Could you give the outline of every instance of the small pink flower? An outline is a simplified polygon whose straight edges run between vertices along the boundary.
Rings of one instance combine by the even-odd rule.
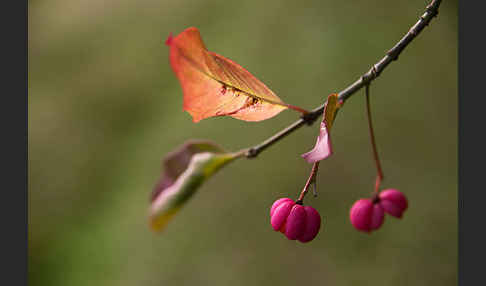
[[[270,210],[271,222],[272,228],[276,231],[280,231],[290,240],[298,240],[304,243],[308,242],[314,239],[319,231],[321,220],[319,213],[313,208],[309,206],[302,206],[301,204],[297,204],[292,200],[288,198],[283,198],[274,202]]]
[[[399,191],[395,189],[388,189],[382,191],[379,195],[380,202],[385,212],[395,217],[400,218],[402,217],[403,213],[408,207],[408,203],[406,197]]]
[[[350,219],[352,224],[357,230],[370,233],[370,231],[378,229],[383,224],[384,220],[384,210],[382,206],[378,203],[374,203],[369,199],[361,199],[355,202],[350,211]]]

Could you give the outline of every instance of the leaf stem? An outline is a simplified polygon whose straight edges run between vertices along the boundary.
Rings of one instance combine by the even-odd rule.
[[[391,62],[397,60],[402,51],[408,46],[413,39],[419,35],[422,31],[438,13],[438,9],[442,1],[440,0],[432,0],[432,2],[427,6],[425,11],[420,17],[420,18],[399,41],[388,51],[384,57],[371,67],[369,71],[364,74],[357,80],[346,88],[339,92],[339,100],[342,104],[354,94],[362,88],[368,85],[378,77]],[[261,143],[250,148],[246,149],[246,158],[252,158],[257,157],[261,152],[301,127],[306,124],[311,126],[315,121],[323,112],[325,107],[325,103],[307,113],[303,113],[302,117],[282,130]]]
[[[378,194],[379,192],[379,188],[384,178],[383,170],[382,169],[378,154],[377,149],[374,132],[372,122],[371,112],[370,110],[369,89],[370,85],[368,83],[365,88],[366,104],[367,118],[369,130],[371,146],[372,146],[374,160],[376,165],[377,171],[374,194]]]
[[[310,113],[310,112],[304,109],[297,106],[292,105],[288,104],[285,104],[286,107],[290,109],[294,110],[303,114],[304,115],[305,115],[309,113]]]

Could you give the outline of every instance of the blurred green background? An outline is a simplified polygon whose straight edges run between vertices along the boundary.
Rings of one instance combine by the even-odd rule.
[[[443,1],[439,15],[371,87],[376,137],[386,177],[383,187],[397,187],[409,197],[409,208],[402,220],[386,217],[384,227],[370,235],[357,232],[349,223],[348,212],[354,201],[372,193],[375,173],[365,115],[363,91],[351,98],[340,113],[333,128],[334,155],[322,163],[318,178],[319,196],[305,201],[319,210],[323,219],[323,227],[315,240],[307,244],[289,241],[271,229],[268,212],[273,201],[282,196],[296,197],[303,186],[311,167],[299,155],[313,148],[319,125],[303,128],[252,160],[239,160],[221,171],[201,188],[162,234],[153,233],[148,226],[149,195],[159,176],[163,156],[190,138],[209,139],[232,151],[258,143],[296,119],[297,113],[288,110],[265,122],[249,123],[229,118],[211,118],[194,125],[188,113],[182,111],[182,91],[168,63],[168,48],[163,44],[170,31],[177,34],[190,26],[198,27],[208,48],[241,64],[266,84],[286,102],[310,109],[322,103],[329,93],[339,91],[364,73],[396,43],[423,12],[428,1],[272,1],[155,1],[35,0],[29,4],[29,285],[368,285],[457,285],[457,1]]]

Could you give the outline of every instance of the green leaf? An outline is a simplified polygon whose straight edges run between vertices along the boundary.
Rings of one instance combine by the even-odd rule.
[[[235,159],[242,156],[244,153],[229,153],[210,141],[198,141],[188,141],[178,149],[168,154],[164,160],[164,171],[152,194],[149,218],[151,227],[155,231],[162,231],[168,223],[181,208],[195,193],[202,184],[221,168]]]

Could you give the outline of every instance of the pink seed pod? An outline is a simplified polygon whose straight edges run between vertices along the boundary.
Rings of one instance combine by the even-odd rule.
[[[313,208],[309,206],[302,206],[301,204],[297,204],[292,200],[288,198],[283,198],[274,202],[270,210],[271,222],[272,228],[276,231],[280,231],[290,240],[298,240],[304,243],[308,242],[314,239],[319,231],[321,220],[319,213]]]
[[[271,216],[271,224],[274,230],[277,231],[281,229],[285,224],[288,217],[295,203],[293,200],[289,200],[291,201],[283,201],[278,204],[274,210]]]
[[[370,226],[371,230],[375,230],[379,228],[380,228],[384,221],[384,210],[382,206],[378,203],[375,203],[373,206],[373,211],[371,219]]]
[[[270,216],[272,216],[275,210],[278,206],[284,202],[289,201],[293,202],[293,200],[289,198],[281,198],[277,200],[273,203],[273,204],[270,211]]]
[[[385,212],[395,217],[400,218],[402,217],[403,213],[408,207],[408,203],[406,197],[399,191],[395,189],[389,189],[381,191],[379,195],[380,203],[383,208]]]
[[[350,211],[350,219],[352,224],[357,230],[370,233],[370,231],[378,229],[383,224],[384,220],[384,210],[382,206],[378,203],[374,204],[370,199],[361,199],[354,203]]]
[[[292,208],[289,214],[285,223],[285,236],[290,240],[295,240],[301,235],[302,235],[305,230],[306,226],[306,213],[303,206],[299,204],[295,204]]]
[[[304,209],[306,213],[306,226],[304,231],[301,236],[299,236],[298,240],[303,243],[305,243],[313,240],[316,236],[320,229],[321,219],[321,218],[318,212],[313,208],[309,206],[304,206]]]

